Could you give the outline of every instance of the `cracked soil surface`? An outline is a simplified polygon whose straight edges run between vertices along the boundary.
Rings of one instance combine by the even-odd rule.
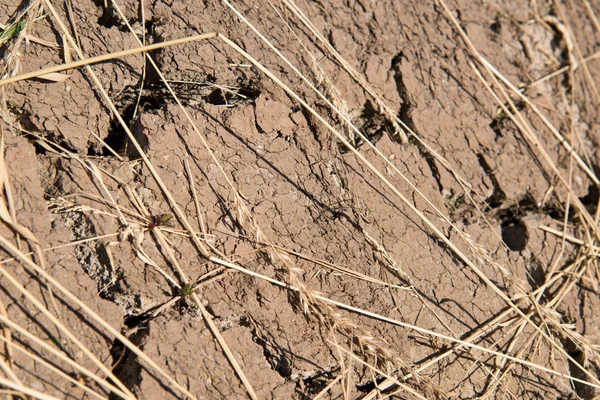
[[[289,283],[288,276],[265,251],[267,241],[284,249],[301,281],[311,292],[379,315],[450,336],[464,338],[507,309],[507,303],[465,264],[413,211],[313,115],[271,79],[220,40],[204,40],[160,49],[150,53],[181,99],[183,109],[174,102],[152,67],[138,54],[92,67],[148,158],[197,232],[222,254],[248,270]],[[563,268],[583,253],[582,247],[540,229],[544,225],[562,231],[567,193],[545,161],[501,109],[471,68],[472,56],[438,1],[298,1],[297,6],[352,67],[356,69],[402,122],[424,141],[400,139],[374,100],[312,37],[281,2],[240,1],[234,4],[283,54],[326,94],[392,163],[386,163],[372,148],[353,136],[336,115],[223,1],[146,1],[142,24],[138,1],[122,5],[126,18],[149,44],[214,31],[227,36],[281,79],[338,130],[436,227],[476,262],[483,273],[509,297],[541,287],[552,268]],[[135,196],[151,216],[174,213],[164,194],[87,74],[80,68],[65,81],[24,80],[10,86],[7,97],[13,127],[3,120],[5,159],[19,223],[31,230],[45,249],[102,235],[106,237],[44,252],[47,271],[127,337],[198,398],[247,398],[247,393],[195,305],[148,260],[173,277],[176,269],[131,200]],[[235,270],[225,270],[203,282],[196,291],[259,398],[310,399],[344,373],[350,382],[334,384],[321,398],[361,398],[384,378],[335,349],[334,339],[375,365],[351,336],[304,313],[295,293]],[[534,17],[552,7],[544,2],[505,1],[502,6],[459,0],[447,3],[476,49],[509,80],[520,86],[561,132],[574,130],[591,166],[597,168],[600,134],[598,107],[579,70],[574,90],[582,92],[575,107],[566,109],[569,83],[558,77],[534,86],[530,83],[567,64],[562,34]],[[421,371],[422,380],[407,380],[408,385],[426,398],[473,398],[485,393],[497,398],[591,398],[599,392],[542,371],[515,364],[497,389],[488,394],[495,361],[475,351],[464,350]],[[84,320],[57,294],[56,310],[76,335],[139,399],[182,398],[119,342]],[[335,312],[412,369],[449,349],[447,341],[337,308]],[[72,3],[81,50],[89,57],[139,46],[113,8],[101,1],[84,0]],[[599,295],[592,274],[569,291],[556,308],[559,318],[592,343],[600,343]],[[576,167],[569,176],[570,154],[522,102],[521,107],[560,172],[571,179],[572,193],[594,214],[599,192],[589,176]],[[175,218],[166,235],[179,265],[193,282],[218,268],[203,258]],[[40,338],[60,337],[18,291],[4,284],[1,296],[9,317]],[[25,356],[14,354],[15,362],[30,387],[61,398],[82,398],[83,393]],[[522,344],[527,360],[568,375],[575,369],[549,345],[525,345],[533,330],[525,330],[518,346],[493,348],[515,355]],[[579,3],[567,8],[582,55],[593,54],[600,42],[600,35]],[[21,71],[28,72],[63,62],[60,50],[31,43],[22,54]],[[49,300],[38,280],[13,262],[6,265],[37,298]],[[126,222],[141,233],[144,256],[134,250],[133,238],[118,240],[125,226],[108,202],[119,206]],[[50,16],[33,25],[32,34],[47,41],[62,43]],[[261,234],[241,218],[230,184],[235,185]],[[60,346],[73,360],[89,363],[67,339]],[[479,260],[457,229],[497,264]],[[478,342],[489,349],[507,333],[499,330]],[[582,352],[558,335],[559,346],[575,358]],[[591,79],[600,82],[600,60],[589,61]],[[105,173],[101,183],[81,160],[89,160]],[[20,4],[0,2],[1,15],[12,15]],[[331,268],[332,264],[372,278],[368,280]],[[156,309],[180,294],[183,298],[155,314]],[[594,376],[600,366],[591,358],[586,365]],[[571,216],[571,234],[577,237],[577,216]],[[103,139],[120,157],[108,152],[97,139]],[[45,148],[39,137],[62,147]],[[418,398],[408,392],[398,392],[396,398]],[[14,233],[2,226],[3,237],[14,238]],[[200,134],[194,130],[183,110],[189,114]],[[466,199],[464,182],[475,200]],[[401,174],[423,194],[417,195]]]

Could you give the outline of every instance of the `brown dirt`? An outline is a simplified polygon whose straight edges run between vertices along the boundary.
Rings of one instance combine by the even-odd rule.
[[[301,257],[290,256],[302,283],[322,296],[445,335],[465,338],[507,308],[507,303],[464,264],[364,163],[346,150],[320,122],[258,69],[230,66],[248,62],[221,41],[211,40],[164,48],[151,54],[169,81],[193,80],[204,84],[174,84],[184,106],[243,199],[265,241],[406,288],[392,288],[336,272]],[[568,242],[561,254],[562,239],[541,230],[540,225],[562,230],[567,194],[548,165],[501,110],[472,71],[468,49],[438,2],[380,1],[297,2],[299,7],[353,68],[360,72],[403,122],[439,154],[470,184],[476,204],[469,202],[455,176],[417,140],[401,143],[369,95],[296,23],[286,26],[272,7],[252,0],[235,4],[299,68],[335,101],[424,196],[529,292],[546,282],[551,268],[566,269],[584,249]],[[44,248],[124,231],[113,208],[97,201],[99,197],[120,206],[134,230],[148,225],[135,211],[134,192],[153,216],[175,212],[83,69],[62,83],[28,80],[11,85],[7,93],[12,126],[3,121],[5,157],[19,223],[31,230]],[[334,340],[376,366],[415,368],[449,348],[443,340],[335,308],[338,317],[359,328],[336,332],[313,311],[307,317],[295,293],[234,270],[202,285],[197,292],[260,399],[311,398],[341,374],[348,374],[348,356],[341,360]],[[134,240],[111,237],[44,252],[47,271],[126,336],[198,398],[244,398],[247,392],[202,318],[200,308],[187,296],[153,318],[147,315],[181,292],[135,252]],[[137,55],[93,67],[151,162],[196,230],[201,231],[185,165],[188,161],[211,245],[246,269],[289,283],[288,273],[267,254],[252,223],[241,219],[231,188],[187,119],[149,67],[138,114],[132,117],[145,59]],[[561,34],[534,19],[535,10],[519,1],[501,7],[459,0],[448,4],[477,49],[510,81],[524,86],[568,63]],[[427,398],[470,398],[487,393],[494,397],[555,398],[594,397],[595,389],[516,364],[497,390],[486,393],[499,360],[477,351],[461,350],[421,373],[421,380],[408,379],[407,384]],[[338,129],[342,123],[223,2],[158,2],[146,4],[146,39],[152,43],[213,31],[220,31],[269,68]],[[600,147],[600,123],[592,90],[579,69],[574,83],[563,76],[526,90],[527,95],[563,133],[568,131],[571,123],[594,169]],[[56,293],[62,320],[140,399],[162,399],[180,396],[117,340],[100,332]],[[97,0],[74,3],[81,49],[89,57],[138,46],[114,11]],[[596,260],[591,258],[589,274],[577,281],[557,307],[559,319],[595,345],[600,342]],[[51,323],[42,317],[10,286],[3,283],[1,296],[10,318],[44,340],[61,342],[72,359],[89,365],[71,342],[57,339]],[[358,148],[371,163],[472,260],[479,258],[444,219],[372,150],[363,144]],[[26,357],[17,356],[14,362],[26,385],[58,397],[81,398],[82,394]],[[193,282],[218,266],[205,260],[187,236],[165,233],[183,270]],[[582,379],[588,379],[545,341],[537,347],[529,343],[518,357]],[[580,3],[566,10],[583,55],[597,51],[600,36]],[[524,104],[519,104],[564,177],[569,175],[569,154]],[[20,73],[63,62],[61,51],[32,43],[22,50]],[[354,360],[350,367],[348,397],[366,396],[383,378]],[[147,256],[174,278],[177,272],[153,232],[146,230],[141,246]],[[571,188],[593,214],[599,190],[582,170],[575,168]],[[14,262],[8,268],[37,298],[51,301],[41,282]],[[517,287],[487,261],[476,264],[508,297],[518,294]],[[33,25],[32,34],[47,41],[61,42],[50,16]],[[374,337],[374,343],[390,352],[388,360],[363,351],[350,333]],[[497,330],[476,343],[507,352],[506,331]],[[558,346],[582,361],[582,349],[553,329]],[[66,157],[67,150],[116,177],[103,176],[104,187],[76,157]],[[128,21],[141,30],[139,4],[124,9]],[[515,355],[535,331],[528,326],[508,353]],[[571,86],[577,94],[576,116],[564,106]],[[569,234],[585,238],[576,216],[570,219]],[[59,154],[43,147],[35,134],[63,147]],[[342,385],[338,382],[323,398],[343,398]],[[593,79],[599,83],[600,60],[587,63]],[[124,158],[120,160],[104,149],[95,137],[102,138]],[[386,264],[372,239],[384,248],[397,270]],[[585,361],[593,375],[600,369],[597,357]],[[13,15],[17,5],[0,4],[1,14]],[[546,14],[550,5],[542,1],[537,10]],[[14,239],[14,234],[2,227],[4,237]],[[179,220],[171,231],[182,232]],[[397,398],[415,398],[401,391]]]

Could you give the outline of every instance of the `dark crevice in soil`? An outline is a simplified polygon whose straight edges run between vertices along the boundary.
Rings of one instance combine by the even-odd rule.
[[[524,249],[527,244],[529,237],[526,225],[523,221],[523,217],[532,214],[540,214],[549,216],[555,219],[562,219],[564,216],[564,210],[553,201],[549,201],[540,208],[533,197],[530,193],[525,193],[517,202],[511,201],[505,199],[495,207],[490,207],[488,210],[493,216],[501,222],[501,231],[503,240],[512,251],[520,251]]]
[[[357,385],[356,387],[359,392],[366,394],[371,392],[377,388],[382,382],[386,380],[386,378],[384,377],[378,377],[377,379],[368,381],[366,383]],[[394,390],[394,387],[391,388],[385,391],[381,392],[381,394],[384,394],[390,392]]]
[[[401,121],[414,130],[414,125],[412,121],[411,114],[411,110],[412,106],[410,102],[407,90],[403,80],[402,73],[400,70],[400,67],[405,57],[403,53],[400,53],[392,59],[392,63],[391,68],[394,73],[394,78],[396,85],[398,93],[402,101],[398,115]]]
[[[563,32],[553,23],[547,24],[554,34],[551,42],[551,46],[554,50],[558,50],[560,53],[558,59],[560,62],[560,67],[564,67],[568,65],[570,57],[569,50],[569,46]],[[563,74],[560,83],[566,88],[572,88],[572,84],[570,74]]]
[[[443,195],[443,187],[441,183],[441,176],[438,168],[435,159],[427,149],[419,142],[411,136],[409,139],[409,143],[415,145],[419,151],[420,155],[424,158],[428,165],[430,169],[432,176],[436,181],[439,192]],[[414,131],[412,127],[410,128]]]
[[[370,142],[374,144],[382,137],[386,130],[386,125],[387,123],[380,113],[375,107],[371,101],[367,100],[365,104],[361,113],[360,118],[364,122],[361,129],[366,135]]]
[[[510,220],[502,222],[501,227],[502,239],[509,249],[513,251],[520,251],[524,250],[527,244],[529,235],[528,234],[526,225],[519,219],[514,220]]]
[[[498,109],[496,114],[489,125],[490,129],[494,132],[496,137],[495,140],[506,136],[506,133],[513,134],[518,130],[516,126],[510,118],[508,118],[502,109]],[[518,111],[523,110],[525,106],[523,102],[518,101],[514,103]],[[508,105],[506,103],[506,107],[510,109]]]
[[[146,43],[149,44],[161,42],[163,40],[160,34],[156,30],[156,22],[152,19],[144,22]],[[152,64],[152,63],[146,56],[145,61],[145,76],[144,85],[160,84],[160,76]],[[153,60],[156,65],[160,68],[161,66],[158,60],[161,58],[159,56],[165,49],[159,49],[148,52],[148,56]]]
[[[128,149],[128,142],[126,133],[116,117],[111,120],[107,136],[104,140],[106,144],[112,148],[117,154],[125,154]],[[134,113],[136,109],[137,96],[127,101],[126,98],[129,92],[125,91],[123,95],[114,100],[118,108],[119,113],[130,130],[134,131],[134,121],[135,123]],[[164,100],[159,96],[154,95],[150,90],[150,95],[142,95],[139,100],[138,111],[138,116],[140,111],[149,111],[161,109],[165,104]],[[93,156],[110,156],[111,152],[105,148],[98,149],[95,143],[88,148],[88,155]]]
[[[319,144],[321,150],[327,148],[326,143],[326,135],[324,140],[322,139],[320,133],[320,127],[319,123],[315,119],[315,118],[306,108],[302,107],[300,111],[306,120],[311,134],[315,142]]]
[[[586,208],[593,216],[596,212],[600,198],[600,191],[598,185],[591,183],[588,187],[588,191],[586,195],[579,198],[581,202]],[[595,164],[592,165],[595,176],[600,176],[600,167]]]
[[[291,361],[285,355],[284,349],[274,343],[269,342],[259,330],[258,326],[248,317],[242,317],[240,321],[241,325],[249,328],[252,336],[252,340],[261,347],[265,358],[273,370],[277,372],[282,377],[287,380],[291,377],[292,371]]]
[[[218,106],[231,106],[243,103],[254,102],[260,94],[260,91],[250,86],[243,86],[232,90],[228,90],[219,88],[215,89],[206,96],[202,97],[207,103]]]
[[[99,25],[109,29],[115,27],[116,27],[122,32],[129,32],[129,28],[127,26],[123,21],[114,7],[108,1],[105,5],[105,0],[93,0],[93,3],[101,10],[101,14],[97,21]],[[133,25],[140,20],[136,18],[126,21],[131,25]]]
[[[98,24],[106,28],[111,28],[115,26],[120,27],[122,24],[121,20],[115,9],[108,3],[106,6],[104,0],[93,0],[95,5],[102,10],[102,14],[98,19]]]
[[[598,370],[595,364],[585,359],[587,358],[584,352],[574,341],[569,338],[562,338],[562,345],[566,352],[580,365],[593,375],[598,376]],[[595,388],[580,382],[572,381],[578,399],[588,400],[595,399],[598,394]],[[590,381],[590,377],[576,365],[573,361],[569,360],[568,363],[570,375],[574,378],[588,382]],[[575,319],[567,322],[571,323],[575,323]]]
[[[144,86],[140,93],[140,84],[128,86],[117,96],[113,100],[124,122],[134,134],[142,147],[148,146],[147,139],[139,129],[136,132],[135,125],[141,112],[155,111],[175,102],[171,94],[162,82],[152,82],[155,78],[147,75]],[[232,107],[237,105],[253,103],[261,92],[256,81],[245,85],[240,85],[234,88],[226,87],[216,84],[215,79],[209,76],[206,80],[200,83],[190,82],[175,82],[169,83],[184,107],[201,103]],[[108,136],[104,140],[116,153],[134,158],[140,157],[136,151],[129,146],[127,134],[116,117],[111,120]],[[111,156],[111,152],[105,148],[98,148],[97,144],[92,144],[88,149],[88,156]]]
[[[120,340],[116,339],[115,340],[110,351],[112,358],[112,364],[115,365],[112,371],[117,378],[131,391],[138,387],[142,381],[142,366],[136,354],[131,352]],[[134,333],[127,338],[143,352],[143,345],[149,333],[147,322],[140,320],[139,317],[129,317],[125,319],[125,330],[133,330]],[[110,400],[116,400],[121,397],[111,393]]]
[[[517,203],[507,206],[502,204],[497,206],[497,211],[496,216],[501,222],[501,232],[503,240],[510,250],[515,251],[521,251],[526,247],[529,237],[528,231],[526,226],[522,219],[529,212],[538,212],[539,210],[532,195],[527,192]]]
[[[496,140],[504,136],[502,132],[502,119],[504,118],[497,117],[492,120],[492,121],[489,126],[495,134],[496,138]]]
[[[361,114],[355,124],[359,130],[372,144],[376,144],[381,139],[388,128],[388,124],[372,103],[371,101],[367,100],[364,105]],[[360,147],[365,143],[363,139],[352,131],[351,131],[351,136],[348,141],[356,148]],[[341,143],[338,143],[338,147],[341,154],[345,154],[350,151],[346,146]]]
[[[588,192],[584,197],[579,198],[582,203],[588,210],[593,215],[595,214],[598,204],[600,197],[600,193],[599,189],[597,185],[592,183],[588,188]]]
[[[260,80],[257,76],[249,76],[245,73],[238,75],[235,82],[221,83],[215,75],[210,74],[199,76],[195,76],[186,81],[170,83],[176,93],[184,105],[192,103],[206,103],[218,106],[223,106],[232,107],[240,105],[253,104],[257,98],[261,95],[262,91]]]
[[[402,101],[398,115],[399,119],[414,132],[417,132],[412,117],[412,107],[406,87],[404,83],[400,66],[405,58],[403,53],[401,52],[393,58],[391,68],[394,73],[394,77],[398,93]],[[434,157],[431,154],[425,147],[412,136],[411,135],[409,142],[417,147],[421,156],[425,159],[430,169],[431,173],[437,184],[439,192],[443,194],[443,187],[441,183],[441,176]]]
[[[546,281],[546,272],[543,267],[540,261],[532,254],[529,259],[528,265],[528,269],[527,278],[529,284],[534,291],[543,285]],[[544,299],[548,296],[548,291],[544,291],[542,295]]]
[[[490,25],[490,27],[491,31],[498,35],[501,33],[502,26],[500,17],[496,17],[492,22]]]
[[[338,368],[327,371],[325,370],[319,371],[315,374],[309,377],[303,379],[299,382],[300,386],[304,389],[302,392],[303,398],[309,399],[313,396],[319,393],[334,379],[339,372]]]
[[[147,138],[140,132],[133,132],[136,120],[140,113],[160,109],[166,105],[175,103],[171,94],[162,82],[158,73],[150,61],[146,57],[145,74],[138,83],[125,87],[113,100],[126,125],[130,128],[144,149],[147,144]],[[217,84],[217,78],[208,74],[202,78],[169,83],[184,106],[202,102],[222,106],[230,106],[252,102],[260,95],[258,80],[242,76],[238,80],[238,84],[234,87]],[[135,158],[139,157],[136,151],[131,149],[125,131],[116,117],[111,120],[108,134],[104,141],[118,154]],[[103,13],[99,20],[99,24],[108,28],[118,25],[122,31],[127,28],[110,5],[104,7],[104,2],[100,0],[94,0],[96,6],[102,7]],[[158,22],[154,19],[148,19],[144,23],[146,41],[149,45],[163,40],[156,28]],[[94,143],[88,147],[88,156],[112,156],[111,151]],[[159,49],[147,53],[160,69],[160,55],[163,50]]]
[[[479,164],[487,175],[491,182],[493,186],[493,193],[485,200],[489,208],[492,209],[499,207],[506,198],[505,192],[502,190],[493,170],[489,165],[486,160],[483,154],[479,153],[477,156]]]

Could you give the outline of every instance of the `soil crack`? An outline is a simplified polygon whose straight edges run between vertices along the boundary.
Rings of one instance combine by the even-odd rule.
[[[402,101],[398,114],[398,118],[415,133],[418,133],[412,118],[412,106],[406,86],[403,80],[403,75],[401,71],[401,66],[405,57],[403,53],[401,52],[393,58],[391,68],[394,75],[394,79],[396,83],[397,91]],[[423,145],[412,136],[408,138],[410,143],[416,146],[421,156],[424,158],[428,165],[432,175],[436,182],[439,191],[443,196],[443,186],[441,182],[441,176],[434,157]],[[401,144],[396,137],[392,139]]]

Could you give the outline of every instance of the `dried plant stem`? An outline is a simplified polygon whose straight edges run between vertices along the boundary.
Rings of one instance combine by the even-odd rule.
[[[394,325],[414,330],[430,336],[454,343],[455,347],[445,352],[439,357],[434,357],[433,360],[440,360],[450,354],[458,354],[458,349],[464,347],[500,357],[502,361],[491,374],[491,383],[486,394],[490,395],[496,391],[502,380],[509,372],[515,363],[542,371],[593,387],[599,388],[600,381],[570,356],[556,341],[553,332],[558,331],[561,336],[574,337],[578,334],[562,326],[556,315],[556,308],[565,297],[591,268],[592,262],[589,258],[597,256],[598,248],[595,243],[600,237],[600,231],[595,223],[598,219],[599,213],[594,220],[585,209],[573,191],[572,184],[573,166],[575,162],[590,178],[596,185],[600,182],[584,159],[578,155],[574,148],[576,142],[571,129],[571,136],[568,140],[564,138],[527,98],[523,95],[486,60],[480,55],[470,42],[448,9],[443,0],[438,0],[448,13],[477,59],[490,75],[493,82],[488,83],[476,67],[471,65],[480,78],[506,113],[517,126],[535,149],[539,150],[552,169],[567,189],[566,213],[563,232],[544,230],[562,237],[562,250],[566,250],[566,242],[570,241],[587,247],[587,254],[578,258],[576,262],[559,271],[558,260],[548,272],[545,283],[536,291],[527,294],[518,286],[519,295],[511,298],[479,269],[475,262],[443,233],[442,229],[437,226],[426,216],[425,212],[414,206],[404,194],[338,131],[334,128],[300,96],[292,90],[268,69],[229,39],[221,34],[211,33],[146,46],[138,38],[139,48],[85,59],[79,47],[70,35],[49,0],[43,0],[63,31],[66,38],[76,50],[81,60],[77,62],[66,64],[41,71],[5,79],[0,81],[0,86],[35,76],[41,76],[48,73],[84,66],[97,86],[109,107],[121,124],[131,142],[136,148],[141,156],[143,162],[159,186],[196,247],[201,257],[224,267],[235,269],[293,291],[298,294],[307,314],[313,313],[323,322],[342,331],[356,335],[366,343],[376,343],[365,336],[360,337],[363,328],[339,315],[338,309],[350,311]],[[510,308],[493,319],[494,323],[489,323],[467,338],[462,340],[404,323],[324,297],[307,287],[297,274],[291,258],[284,254],[285,250],[270,243],[248,210],[238,190],[224,170],[203,136],[194,123],[191,117],[179,100],[162,73],[148,54],[149,51],[180,43],[205,40],[217,38],[239,53],[286,92],[290,97],[301,104],[308,112],[322,123],[342,143],[388,188],[398,197],[403,204],[419,217],[420,221],[451,249],[453,253],[473,271],[491,290],[502,298]],[[97,79],[90,66],[90,64],[141,52],[154,67],[189,121],[191,125],[212,158],[217,164],[232,190],[242,226],[248,226],[257,239],[253,242],[265,245],[271,260],[279,259],[289,273],[289,284],[246,270],[228,260],[209,244],[200,240],[200,236],[192,227],[187,217],[183,212],[160,177],[147,156],[142,150]],[[510,91],[518,94],[539,116],[562,146],[566,149],[570,157],[569,175],[567,179],[563,178],[557,167],[539,141],[530,125],[521,114],[512,101]],[[522,356],[534,342],[538,345],[543,338],[551,347],[551,352],[555,349],[585,373],[592,380],[588,382],[582,379],[574,378],[549,368],[531,362],[529,358]],[[396,169],[395,165],[373,146],[349,120],[340,109],[330,102],[263,36],[226,0],[222,0],[249,26],[309,85],[352,129],[356,130],[371,147],[404,179],[413,191],[423,197],[426,201],[450,226],[454,227],[453,223],[402,174]],[[217,328],[202,303],[198,294],[194,291],[190,296],[198,306],[209,328],[220,345],[246,389],[251,398],[257,398],[253,389]],[[499,340],[487,347],[472,342],[493,329],[501,329],[508,326],[501,321],[515,312],[517,316],[511,320],[512,327],[508,330],[515,333],[508,341],[508,350],[503,352],[495,351],[503,339]],[[130,223],[125,217],[126,211],[116,203],[102,180],[101,171],[95,165],[85,162],[84,166],[90,171],[101,187],[101,195],[107,197],[98,201],[116,211],[110,215],[119,219],[122,224]],[[190,281],[174,255],[169,241],[160,229],[154,231],[155,240],[166,252],[166,257],[175,268],[180,282],[170,282],[180,286],[188,286]],[[586,241],[568,236],[566,224],[571,206],[571,200],[580,212],[581,223],[586,229]],[[202,219],[201,209],[197,196],[189,163],[185,159],[185,167],[190,183],[191,190],[201,230],[206,238],[206,228]],[[347,66],[345,60],[332,48],[328,49],[334,56],[349,72],[352,77],[370,94],[379,100],[378,94],[373,91],[369,93],[370,88],[361,75]],[[18,248],[10,247],[10,242],[2,238],[0,242],[8,251],[12,255],[22,263],[37,271],[36,267],[43,271],[43,264],[41,268],[26,257]],[[318,34],[310,22],[301,12],[292,0],[283,0],[287,7],[316,35]],[[442,164],[452,172],[471,200],[475,203],[471,196],[472,192],[469,184],[459,176],[443,158],[435,152],[436,158],[440,157]],[[516,348],[518,341],[527,326],[531,326],[535,331],[526,344],[518,350],[515,356],[508,355]],[[551,300],[542,303],[541,298],[545,291],[552,287],[557,281],[560,285],[559,290]],[[391,382],[402,386],[401,381],[413,377],[421,370],[422,366],[405,374],[400,378],[394,378],[386,375]],[[471,242],[466,234],[456,228],[456,230],[475,255],[480,255],[477,245]],[[158,368],[159,373],[166,377],[170,385],[183,393],[187,395],[187,391],[166,375]],[[6,375],[12,378],[14,383],[18,383],[11,375],[10,362],[0,364]],[[378,249],[382,256],[388,256],[386,251],[375,241],[376,246],[371,243],[374,250]],[[498,267],[490,257],[482,257],[494,268]],[[349,392],[346,381],[342,382],[345,396]],[[493,91],[497,89],[501,91],[504,101]],[[145,218],[149,218],[148,211],[139,213]],[[572,61],[569,71],[573,73],[575,66]],[[576,343],[583,343],[584,339],[576,338]],[[143,360],[153,367],[157,366],[144,359]],[[351,271],[343,271],[356,278]],[[318,36],[323,43],[327,42],[323,37]],[[366,279],[373,283],[380,283],[379,281]],[[129,398],[130,392],[122,391]],[[391,357],[391,353],[383,353],[387,357]],[[119,13],[121,9],[113,2]],[[10,340],[10,331],[5,339]],[[575,95],[571,97],[573,107]],[[380,108],[384,108],[385,104],[378,104]],[[429,361],[422,365],[433,365]],[[130,28],[129,24],[121,14],[124,21]],[[579,53],[579,59],[582,63],[583,59]],[[66,296],[76,304],[76,300]],[[542,320],[538,324],[537,315]],[[573,117],[571,121],[572,129],[574,122]],[[245,225],[247,221],[251,221],[250,225]],[[219,258],[211,254],[220,254]],[[315,258],[310,260],[318,264]],[[40,246],[39,255],[43,254]],[[330,264],[326,266],[335,270]],[[456,336],[450,328],[445,327]],[[389,263],[393,268],[393,260]],[[335,347],[342,347],[336,343]],[[422,140],[415,135],[418,141]],[[559,259],[563,256],[561,251]],[[51,284],[58,288],[54,282]],[[365,232],[366,237],[371,237]],[[41,276],[46,276],[39,272]],[[298,256],[294,253],[288,253]],[[419,397],[418,393],[414,394]]]
[[[81,55],[80,60],[34,71],[6,78],[0,80],[0,87],[14,82],[35,78],[54,72],[59,72],[78,68],[84,66],[88,66],[110,60],[136,54],[143,53],[179,44],[181,44],[213,38],[217,36],[216,32],[206,34],[193,36],[162,42],[127,50],[111,53],[89,58],[87,58]]]
[[[99,316],[76,296],[63,287],[59,282],[24,255],[7,240],[0,236],[0,245],[14,257],[19,260],[22,264],[26,265],[46,280],[50,284],[64,294],[64,296],[70,300],[95,321],[103,328],[120,341],[130,350],[135,354],[145,363],[157,373],[164,377],[172,387],[191,398],[196,398],[190,392],[178,383],[128,339]],[[113,381],[130,397],[135,397],[124,387],[121,388],[122,384],[115,376]],[[7,274],[6,270],[0,266],[0,272]],[[83,347],[82,351],[87,354],[90,351]],[[105,370],[107,369],[100,363],[99,368]],[[107,376],[113,376],[112,372],[108,371]],[[92,359],[96,358],[91,354]],[[77,343],[77,338],[73,340]],[[51,316],[48,318],[55,318]]]
[[[306,109],[326,127],[368,168],[391,190],[396,194],[405,205],[414,213],[415,213],[424,224],[435,233],[438,238],[442,241],[491,289],[501,298],[502,298],[509,307],[523,318],[525,318],[532,327],[541,333],[543,337],[561,353],[572,362],[595,382],[600,383],[597,378],[583,367],[550,337],[528,318],[522,310],[514,304],[502,290],[495,284],[451,241],[417,208],[376,168],[336,130],[319,114],[300,97],[271,72],[263,66],[249,54],[223,35],[219,34],[218,37],[228,44],[239,53],[268,76]]]
[[[71,385],[76,386],[80,388],[86,392],[86,393],[99,399],[107,399],[106,397],[101,395],[83,384],[78,380],[73,378],[68,374],[64,372],[51,363],[45,359],[37,355],[33,352],[18,345],[14,345],[14,348],[28,357],[29,357],[39,364],[44,366],[71,383]],[[120,395],[121,398],[127,399],[129,397],[121,397],[125,395],[120,393],[117,389],[116,395]],[[12,377],[10,378],[17,383],[22,384],[18,378],[16,380]],[[6,343],[6,339],[1,337],[0,339]],[[105,388],[107,384],[106,382],[102,382]],[[90,379],[95,375],[91,374]],[[116,388],[111,387],[112,390],[115,390]],[[100,381],[102,381],[100,378],[96,378]]]
[[[413,389],[405,384],[401,382],[396,380],[387,373],[370,364],[359,358],[350,351],[349,351],[338,344],[330,342],[337,350],[347,355],[350,359],[355,361],[364,366],[372,370],[376,373],[389,379],[393,381],[393,383],[399,387],[404,391],[408,392],[416,398],[426,400],[424,396],[417,392]]]
[[[39,400],[59,400],[57,397],[51,396],[30,388],[23,385],[18,384],[7,379],[3,377],[0,377],[0,385],[16,391],[20,394],[23,394]]]
[[[0,274],[8,281],[47,318],[55,325],[59,332],[63,334],[72,342],[108,377],[118,386],[120,390],[126,394],[126,398],[133,398],[135,397],[113,373],[85,346],[51,313],[9,273],[4,267],[0,266]],[[6,239],[0,236],[0,244],[9,251],[14,254],[18,254],[18,249],[14,248]],[[45,271],[36,265],[37,271],[41,275],[45,278],[48,276]],[[30,265],[35,265],[33,262],[28,259],[24,258],[20,260],[30,263]],[[48,280],[49,284],[52,281]]]
[[[66,356],[63,352],[56,350],[56,348],[35,336],[9,319],[2,316],[0,316],[0,321],[4,325],[8,326],[21,336],[26,338],[41,347],[46,352],[51,354],[70,366],[81,375],[89,378],[105,389],[115,394],[124,399],[128,399],[127,394],[89,370]]]
[[[315,296],[322,301],[342,309],[380,321],[413,330],[420,333],[438,338],[453,343],[467,347],[516,362],[525,366],[570,380],[576,381],[585,385],[600,389],[600,384],[589,382],[582,379],[578,379],[535,363],[524,360],[475,344],[468,342],[469,339],[461,340],[426,329],[377,314],[343,303],[328,298],[320,295]],[[213,257],[210,258],[211,262],[231,268],[246,274],[269,282],[275,285],[289,289],[297,292],[299,289],[284,283],[252,271],[250,271],[235,264]],[[501,314],[505,316],[510,314],[513,310],[507,310]],[[531,314],[525,316],[525,320],[530,321]],[[499,318],[494,318],[495,321],[499,321]],[[406,375],[414,374],[413,372]]]

